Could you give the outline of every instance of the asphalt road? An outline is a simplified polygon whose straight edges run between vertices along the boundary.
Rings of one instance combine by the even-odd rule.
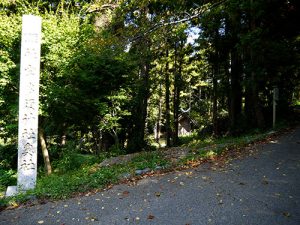
[[[206,224],[245,225],[249,224],[256,225],[300,225],[300,128],[294,131],[266,144],[255,146],[256,150],[252,155],[231,161],[225,168],[216,168],[212,165],[206,164],[190,170],[175,172],[165,175],[150,177],[141,180],[135,185],[130,186],[125,184],[115,186],[110,190],[87,196],[70,199],[65,201],[49,202],[45,204],[2,211],[0,215],[0,224],[6,225],[51,224],[67,225],[74,224],[142,224],[183,225]]]

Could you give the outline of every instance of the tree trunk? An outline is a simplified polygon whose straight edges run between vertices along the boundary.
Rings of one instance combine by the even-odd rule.
[[[259,128],[263,128],[265,125],[265,121],[264,116],[262,110],[262,108],[260,104],[260,100],[258,95],[258,91],[256,82],[254,80],[252,86],[252,91],[253,107],[255,118],[256,124]],[[253,72],[252,71],[252,75],[253,81],[254,79],[255,73]]]
[[[62,132],[60,142],[61,142],[61,146],[65,146],[66,145],[67,137],[67,125],[68,124],[64,123],[62,125]]]
[[[141,72],[140,76],[141,82],[138,89],[137,99],[137,103],[136,106],[134,110],[134,117],[132,133],[128,141],[128,145],[127,148],[129,153],[140,151],[145,147],[146,143],[144,139],[145,133],[145,128],[147,113],[147,107],[149,95],[149,74],[150,66],[148,62],[145,63],[145,64],[141,66]]]
[[[253,98],[252,93],[251,78],[249,78],[249,75],[248,73],[247,76],[248,78],[245,80],[247,81],[245,85],[245,109],[244,107],[245,118],[247,123],[247,127],[252,128],[255,126],[255,121],[252,119],[254,118],[253,113]]]
[[[171,146],[171,135],[170,118],[170,79],[169,68],[169,64],[167,60],[166,65],[166,73],[165,84],[166,94],[165,98],[166,116],[166,125],[165,123],[166,129],[166,145],[167,147]],[[169,52],[170,51],[166,50],[166,57],[168,61]]]
[[[118,134],[116,130],[112,129],[112,134],[114,141],[114,145],[119,146],[119,139]]]
[[[93,139],[93,143],[95,151],[95,154],[98,155],[100,154],[101,150],[101,131],[96,127],[94,127],[92,134]]]
[[[242,107],[242,97],[241,76],[241,63],[239,59],[239,55],[236,48],[233,48],[231,52],[231,70],[230,79],[231,83],[230,92],[230,110],[229,108],[230,114],[230,129],[232,134],[239,132],[240,128],[240,123]]]
[[[50,161],[49,154],[46,144],[44,130],[41,128],[39,128],[39,130],[38,134],[41,148],[44,161],[45,169],[47,175],[50,175],[52,172],[51,164]]]
[[[241,131],[241,127],[242,105],[242,88],[241,84],[242,74],[242,67],[241,56],[237,48],[237,44],[238,44],[240,40],[238,35],[241,29],[241,12],[238,10],[230,15],[227,21],[227,27],[226,32],[231,34],[229,53],[230,53],[230,93],[229,98],[230,96],[229,114],[230,118],[229,119],[230,134],[236,134]]]
[[[155,136],[156,141],[159,145],[160,147],[160,132],[161,128],[160,130],[160,125],[162,110],[162,85],[160,82],[159,89],[159,100],[158,104],[159,102],[158,108],[159,106],[158,111],[158,116],[156,124],[156,138]]]
[[[179,141],[178,133],[179,123],[179,117],[180,97],[180,89],[181,84],[180,80],[181,74],[181,68],[182,66],[181,59],[178,60],[178,54],[177,43],[175,43],[175,47],[174,64],[174,87],[173,106],[173,114],[174,124],[173,141],[173,145],[178,145]]]
[[[259,128],[263,128],[265,125],[264,114],[263,116],[262,108],[260,104],[259,93],[258,86],[258,82],[256,78],[258,74],[254,71],[257,70],[258,65],[258,59],[254,52],[253,46],[250,46],[250,63],[253,67],[252,68],[251,75],[251,79],[252,85],[251,83],[252,91],[253,109],[256,123]],[[250,32],[255,32],[256,28],[255,14],[254,9],[253,0],[250,0],[251,6],[251,11],[250,28]],[[254,67],[253,65],[257,65],[257,66]]]
[[[212,98],[213,102],[212,113],[213,131],[213,135],[217,136],[218,134],[218,123],[217,125],[218,114],[217,97],[217,79],[218,69],[218,65],[215,63],[213,71],[213,93]]]
[[[112,134],[106,131],[102,131],[101,138],[101,150],[103,151],[107,151],[114,145],[115,141],[114,137],[112,136],[114,135],[110,135]]]

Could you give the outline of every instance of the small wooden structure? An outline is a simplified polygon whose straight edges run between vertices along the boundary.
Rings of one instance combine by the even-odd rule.
[[[179,136],[190,135],[192,131],[192,125],[193,121],[192,120],[187,113],[182,113],[179,117],[178,134]]]

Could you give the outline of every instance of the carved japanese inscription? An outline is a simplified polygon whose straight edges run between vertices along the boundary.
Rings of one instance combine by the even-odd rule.
[[[37,172],[37,146],[38,124],[39,85],[40,62],[41,36],[41,18],[36,16],[28,15],[24,15],[22,18],[22,32],[21,55],[20,83],[19,106],[19,119],[18,142],[18,177],[17,182],[18,192],[35,188]]]

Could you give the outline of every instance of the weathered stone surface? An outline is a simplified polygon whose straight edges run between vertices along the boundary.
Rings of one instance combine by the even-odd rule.
[[[20,81],[19,108],[19,119],[18,142],[18,172],[17,185],[18,191],[28,190],[35,188],[37,173],[37,155],[38,115],[39,93],[40,54],[41,44],[41,18],[36,16],[28,15],[24,15],[22,19],[22,32],[21,55]]]
[[[8,186],[8,187],[5,194],[6,197],[14,196],[18,193],[17,186]]]

